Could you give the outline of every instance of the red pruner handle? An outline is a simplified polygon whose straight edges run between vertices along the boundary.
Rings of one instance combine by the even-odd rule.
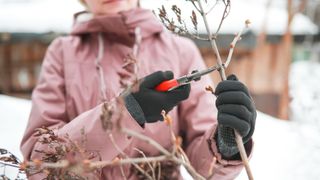
[[[160,84],[155,87],[155,90],[162,92],[164,92],[168,91],[173,88],[179,86],[179,82],[175,79],[171,79],[173,80],[169,80],[161,82]]]

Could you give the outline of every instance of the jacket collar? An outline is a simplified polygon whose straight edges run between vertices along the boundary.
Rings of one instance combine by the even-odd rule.
[[[110,40],[115,41],[131,46],[133,45],[135,40],[134,33],[135,29],[139,27],[141,31],[140,36],[141,34],[142,39],[152,36],[159,33],[163,31],[163,27],[161,23],[157,19],[153,13],[149,10],[138,8],[136,8],[131,10],[118,13],[119,14],[98,16],[94,17],[93,15],[86,11],[75,14],[74,18],[74,22],[73,29],[71,33],[73,35],[80,35],[98,33],[102,33],[106,35]]]

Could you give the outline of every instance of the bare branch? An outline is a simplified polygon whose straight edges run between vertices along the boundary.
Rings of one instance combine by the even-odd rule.
[[[213,38],[215,38],[215,40],[218,36],[218,34],[221,28],[224,21],[228,15],[230,11],[231,5],[230,0],[227,0],[227,2],[226,4],[224,0],[225,7],[222,18],[221,19],[218,27],[215,34],[214,34]],[[207,15],[206,13],[205,16]]]
[[[118,152],[122,155],[128,159],[129,159],[129,156],[123,152],[120,148],[116,143],[114,139],[112,134],[110,133],[109,132],[109,137],[112,143]],[[137,164],[136,163],[132,163],[133,166],[140,172],[147,177],[147,178],[152,180],[152,177],[146,172]]]
[[[245,22],[245,27],[238,33],[237,34],[230,45],[230,49],[228,54],[227,59],[224,65],[225,68],[227,68],[231,61],[232,57],[236,44],[240,39],[241,41],[241,36],[244,30],[249,26],[250,22],[251,21],[247,20]]]
[[[152,173],[152,179],[157,179],[155,177],[155,173],[154,169],[150,163],[151,162],[147,162],[148,165]],[[136,148],[133,149],[135,150],[143,156],[141,157],[147,158],[147,157],[144,152]],[[146,173],[146,174],[150,175],[147,173]]]
[[[122,128],[121,131],[126,134],[130,136],[135,137],[146,142],[151,145],[158,149],[161,153],[167,156],[171,156],[171,153],[161,146],[159,143],[152,139],[139,133],[126,128]]]
[[[220,54],[217,46],[216,41],[215,39],[211,38],[211,32],[206,15],[205,16],[204,10],[202,5],[201,0],[197,0],[198,4],[200,8],[200,13],[203,19],[205,25],[209,40],[210,40],[211,47],[212,47],[216,55],[219,69],[218,69],[222,80],[226,80],[226,77],[224,69],[222,65],[222,62]]]
[[[249,180],[253,180],[254,179],[253,176],[249,163],[245,149],[243,145],[243,141],[241,136],[235,129],[234,133],[235,131],[235,137],[239,151],[247,173]]]
[[[199,8],[195,3],[195,1],[199,1],[197,0],[190,0],[196,10],[200,13],[202,12]]]
[[[218,1],[216,1],[214,5],[205,13],[206,15],[210,13],[216,6],[218,3]]]

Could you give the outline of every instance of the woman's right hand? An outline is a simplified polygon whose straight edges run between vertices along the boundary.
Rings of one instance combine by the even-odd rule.
[[[181,102],[189,97],[190,89],[190,84],[184,85],[171,91],[163,92],[156,91],[155,88],[157,85],[164,81],[173,79],[173,71],[157,71],[147,76],[140,80],[138,84],[138,91],[135,92],[130,90],[122,95],[124,98],[125,103],[128,110],[134,119],[141,125],[145,123],[149,123],[156,122],[163,119],[161,113],[163,109],[168,112]]]

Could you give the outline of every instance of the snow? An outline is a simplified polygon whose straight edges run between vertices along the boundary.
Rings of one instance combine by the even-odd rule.
[[[35,33],[45,33],[52,32],[62,33],[69,32],[72,26],[73,20],[73,13],[84,10],[84,7],[79,4],[76,0],[24,0],[6,0],[4,1],[0,1],[0,32],[12,32]]]
[[[0,147],[8,150],[22,159],[22,156],[19,149],[19,143],[22,137],[26,127],[28,118],[31,108],[31,101],[22,99],[1,95],[0,96],[0,111],[1,119],[0,134],[1,132],[0,139]]]
[[[307,61],[301,61],[292,64],[290,74],[290,93],[293,99],[290,106],[292,111],[292,121],[279,120],[268,115],[258,112],[256,127],[254,138],[255,143],[253,155],[250,163],[255,179],[264,180],[289,180],[312,179],[319,179],[320,173],[318,170],[320,159],[320,128],[319,119],[320,111],[319,107],[320,103],[319,97],[320,89],[320,66],[319,62]],[[6,148],[17,156],[22,159],[19,149],[19,145],[27,122],[31,107],[31,101],[0,95],[0,113],[1,117],[0,136],[0,148]],[[237,180],[243,180],[247,179],[244,169]],[[15,174],[10,171],[6,170],[7,175],[13,178]],[[3,169],[0,165],[0,176]]]
[[[290,180],[313,179],[318,179],[320,175],[318,168],[318,164],[320,161],[320,156],[319,152],[320,144],[319,138],[320,134],[319,128],[311,125],[305,125],[301,123],[284,121],[273,118],[265,114],[259,113],[254,137],[255,142],[254,151],[250,164],[255,179],[264,180]],[[236,180],[244,180],[248,179],[244,170]]]
[[[0,32],[17,32],[34,33],[61,32],[65,33],[70,32],[73,21],[73,14],[84,9],[77,0],[0,0]],[[221,33],[228,34],[233,34],[241,30],[244,26],[244,22],[246,19],[250,19],[252,23],[251,29],[256,33],[258,33],[262,31],[264,19],[267,19],[266,29],[268,34],[283,34],[286,27],[287,15],[285,7],[282,2],[274,1],[268,13],[265,7],[266,0],[238,0],[232,2],[231,12],[221,28]],[[176,4],[182,8],[183,17],[188,20],[192,9],[191,4],[181,0],[172,0],[168,1],[160,0],[155,1],[147,0],[141,0],[142,7],[157,10],[163,4],[170,9],[172,4]],[[294,18],[291,29],[294,34],[314,34],[318,32],[316,25],[311,22],[307,17],[301,14],[297,14]],[[216,29],[221,18],[223,7],[220,0],[220,3],[215,7],[214,12],[209,14],[209,21],[212,26],[211,29]],[[205,29],[203,23],[199,23],[199,33],[205,33]],[[192,31],[192,26],[190,21],[186,21]],[[198,21],[201,22],[199,14],[198,16]]]
[[[290,81],[290,94],[293,98],[290,105],[291,113],[292,120],[304,123],[311,123],[316,125],[320,128],[320,85],[319,81],[320,77],[320,66],[319,62],[313,61],[308,62],[304,61],[300,61],[293,64],[291,68]]]
[[[23,160],[22,155],[19,149],[21,140],[27,124],[28,116],[30,112],[31,108],[31,103],[30,101],[2,95],[0,95],[0,123],[1,121],[0,130],[0,148],[6,149],[12,153],[16,156],[21,160]],[[18,172],[16,168],[6,167],[5,168],[0,165],[0,176],[5,173],[11,180],[15,178]]]

